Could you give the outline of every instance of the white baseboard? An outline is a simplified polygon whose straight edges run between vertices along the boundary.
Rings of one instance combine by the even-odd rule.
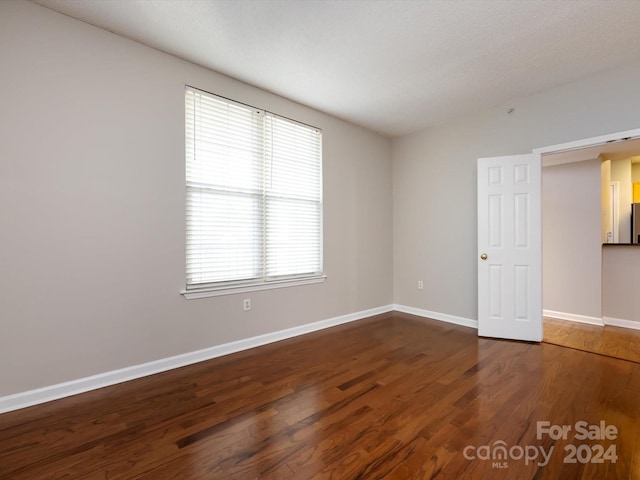
[[[353,313],[270,333],[215,346],[146,363],[99,374],[83,378],[7,396],[0,397],[0,413],[8,412],[116,384],[211,359],[244,350],[290,338],[380,314],[393,311],[394,305],[388,305]]]
[[[396,304],[392,307],[397,311],[410,314],[441,321],[476,329],[478,328],[478,324],[477,320],[441,313]]]
[[[576,314],[561,312],[549,310],[543,310],[543,316],[550,317],[563,320],[567,320],[576,322],[589,324],[601,326],[605,326],[604,325],[603,319],[599,317],[595,317],[587,316]]]
[[[606,325],[626,328],[640,330],[640,322],[623,319],[621,319],[610,317],[603,317],[604,324]]]

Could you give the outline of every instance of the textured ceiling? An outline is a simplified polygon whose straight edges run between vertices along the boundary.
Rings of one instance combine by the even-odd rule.
[[[376,0],[40,0],[36,3],[188,60],[240,80],[390,136],[406,134],[462,114],[497,105],[640,59],[640,0],[571,1],[509,0]]]

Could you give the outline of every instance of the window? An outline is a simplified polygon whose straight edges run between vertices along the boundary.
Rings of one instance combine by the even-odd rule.
[[[318,129],[242,104],[192,88],[187,86],[185,95],[186,127],[186,225],[187,243],[186,260],[187,292],[195,290],[218,290],[236,287],[268,285],[277,286],[297,280],[322,277],[322,135]]]

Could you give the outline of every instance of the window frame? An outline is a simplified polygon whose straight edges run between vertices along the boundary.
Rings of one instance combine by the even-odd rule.
[[[185,214],[187,214],[190,197],[189,189],[190,189],[187,173],[188,160],[187,155],[187,93],[190,91],[204,95],[211,96],[222,101],[248,108],[261,112],[262,116],[267,116],[315,130],[320,135],[319,146],[319,189],[317,202],[312,202],[319,207],[318,218],[318,259],[319,271],[311,273],[296,273],[270,277],[265,274],[266,250],[263,243],[263,248],[259,253],[262,260],[261,265],[263,273],[260,277],[235,280],[227,280],[205,283],[189,283],[189,274],[185,267],[185,288],[179,292],[187,299],[194,299],[279,288],[315,284],[324,282],[326,278],[324,271],[324,243],[323,226],[324,220],[323,181],[323,163],[322,130],[317,127],[256,107],[203,90],[189,85],[185,85],[184,95],[185,103],[184,117],[185,125],[185,149],[185,175],[184,182]],[[266,212],[263,208],[262,213],[258,218],[264,228],[267,224]],[[185,261],[188,261],[187,252],[189,244],[185,235]],[[267,202],[268,195],[263,192],[262,202]],[[263,155],[261,162],[265,164],[267,155]],[[188,234],[189,228],[186,224],[185,234]],[[294,201],[301,201],[293,197],[289,198]]]

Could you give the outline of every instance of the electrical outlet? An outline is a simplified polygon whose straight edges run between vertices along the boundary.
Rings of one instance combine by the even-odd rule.
[[[420,280],[418,282],[418,289],[422,290],[424,287],[423,282],[424,281]]]
[[[251,309],[251,300],[249,299],[244,299],[243,302],[243,307],[244,311],[250,311]]]

